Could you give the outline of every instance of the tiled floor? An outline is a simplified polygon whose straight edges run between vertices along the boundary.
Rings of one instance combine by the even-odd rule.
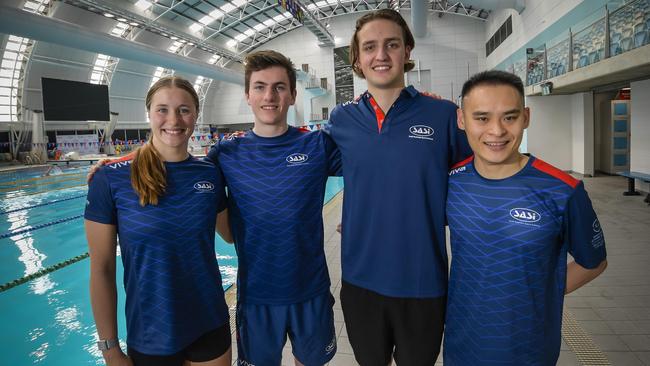
[[[584,180],[605,234],[609,265],[605,273],[591,283],[566,297],[566,310],[571,312],[580,325],[592,339],[596,346],[601,349],[612,365],[630,366],[643,365],[650,366],[650,207],[643,202],[643,196],[626,197],[621,194],[626,188],[626,179],[618,177],[597,177]],[[340,221],[342,198],[340,194],[324,208],[325,230],[325,248],[332,281],[332,291],[337,301],[340,289],[340,235],[334,231]],[[341,308],[338,302],[334,308],[337,332],[338,352],[329,364],[333,366],[347,366],[356,365],[344,326]],[[558,365],[564,366],[583,365],[572,350],[563,341]],[[283,365],[294,365],[289,345],[284,351]],[[234,356],[236,360],[236,348],[233,343]],[[440,359],[436,365],[443,365]]]

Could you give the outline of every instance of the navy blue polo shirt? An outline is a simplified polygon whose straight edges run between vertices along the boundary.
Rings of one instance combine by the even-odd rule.
[[[342,275],[344,281],[386,296],[410,298],[429,298],[445,296],[447,284],[447,256],[445,242],[445,207],[449,168],[471,154],[464,132],[458,129],[456,121],[456,104],[422,95],[411,86],[404,89],[386,114],[376,112],[371,95],[366,91],[358,100],[339,105],[333,110],[327,130],[341,151],[345,190],[343,206],[342,259]],[[383,119],[381,131],[377,123]]]

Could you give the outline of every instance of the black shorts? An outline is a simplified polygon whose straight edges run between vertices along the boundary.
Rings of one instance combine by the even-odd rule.
[[[182,366],[186,360],[194,362],[203,362],[215,359],[226,353],[231,346],[231,333],[229,321],[217,328],[202,335],[184,349],[177,353],[169,355],[149,355],[141,353],[127,346],[128,356],[132,359],[134,366]]]
[[[340,296],[346,328],[356,361],[363,366],[387,366],[393,357],[397,365],[416,366],[432,366],[436,362],[440,349],[444,325],[446,302],[446,297],[430,298],[397,298],[385,296],[366,289],[355,286],[343,281]]]

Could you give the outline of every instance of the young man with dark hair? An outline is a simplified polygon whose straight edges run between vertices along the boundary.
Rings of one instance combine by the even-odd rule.
[[[444,322],[447,281],[447,257],[445,243],[445,205],[449,167],[469,156],[470,151],[463,133],[456,126],[456,107],[453,103],[425,96],[412,87],[405,87],[404,72],[414,67],[409,58],[414,45],[414,39],[404,19],[395,10],[383,9],[366,14],[358,19],[351,45],[351,63],[356,74],[368,81],[368,90],[356,100],[336,107],[331,115],[329,132],[342,154],[345,189],[342,225],[342,279],[341,300],[347,331],[357,362],[364,366],[388,365],[393,357],[398,365],[433,365],[438,357]]]
[[[559,356],[562,313],[564,295],[573,291],[597,277],[607,267],[606,253],[603,233],[582,182],[535,157],[523,155],[519,151],[524,129],[529,126],[530,112],[524,104],[524,85],[516,75],[500,71],[488,71],[473,75],[462,88],[462,107],[458,112],[458,124],[466,133],[474,155],[454,167],[450,172],[447,214],[451,236],[452,258],[445,334],[444,365],[555,365]],[[567,253],[575,259],[567,265]]]
[[[239,365],[280,365],[284,346],[288,335],[291,341],[296,365],[323,365],[333,357],[336,351],[336,342],[332,308],[335,301],[329,291],[330,283],[324,252],[322,212],[325,187],[328,176],[340,174],[340,160],[338,151],[329,137],[319,131],[312,133],[287,125],[287,114],[289,107],[294,104],[296,95],[296,73],[290,59],[275,51],[258,51],[248,55],[245,60],[245,95],[255,117],[253,129],[241,135],[220,142],[211,149],[208,158],[218,164],[223,172],[228,192],[230,222],[238,256],[237,305],[237,352]]]

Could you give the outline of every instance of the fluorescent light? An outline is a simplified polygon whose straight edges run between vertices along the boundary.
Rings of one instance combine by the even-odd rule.
[[[256,32],[253,29],[249,29],[244,32],[242,33],[247,36],[251,36]]]
[[[110,18],[114,18],[115,16],[113,14],[107,13],[102,14],[106,17]]]
[[[234,47],[237,43],[237,41],[235,40],[230,40],[225,44],[229,47]]]
[[[152,6],[152,3],[148,1],[144,0],[138,0],[135,5],[137,7],[144,11],[145,10]]]
[[[214,20],[214,18],[213,18],[208,15],[207,15],[198,20],[200,21],[199,22],[205,25],[207,25],[213,22]]]
[[[244,5],[249,1],[245,0],[233,0],[233,2],[232,2],[236,7],[240,7]]]
[[[244,34],[239,34],[234,37],[235,39],[236,40],[240,42],[247,38],[248,38],[248,36]]]
[[[120,22],[124,22],[128,21],[124,18],[120,18],[122,17],[115,19]]]
[[[203,25],[198,23],[194,23],[189,27],[190,31],[191,31],[195,33],[200,31],[203,27]]]
[[[137,26],[140,25],[136,22],[130,22],[129,25],[133,26]]]
[[[220,7],[220,8],[222,12],[227,13],[228,13],[237,8],[237,7],[229,3],[227,3]]]
[[[174,36],[171,36],[170,39],[173,40],[178,40],[178,37]]]
[[[269,19],[265,21],[264,20],[263,24],[268,27],[269,27],[275,24],[276,22],[276,21],[272,19]]]
[[[258,32],[263,30],[267,28],[268,27],[264,24],[260,23],[256,25],[253,27],[257,32],[258,30]]]
[[[220,10],[218,9],[216,9],[209,13],[209,17],[210,16],[215,19],[215,20],[220,18],[223,17],[224,13]]]

